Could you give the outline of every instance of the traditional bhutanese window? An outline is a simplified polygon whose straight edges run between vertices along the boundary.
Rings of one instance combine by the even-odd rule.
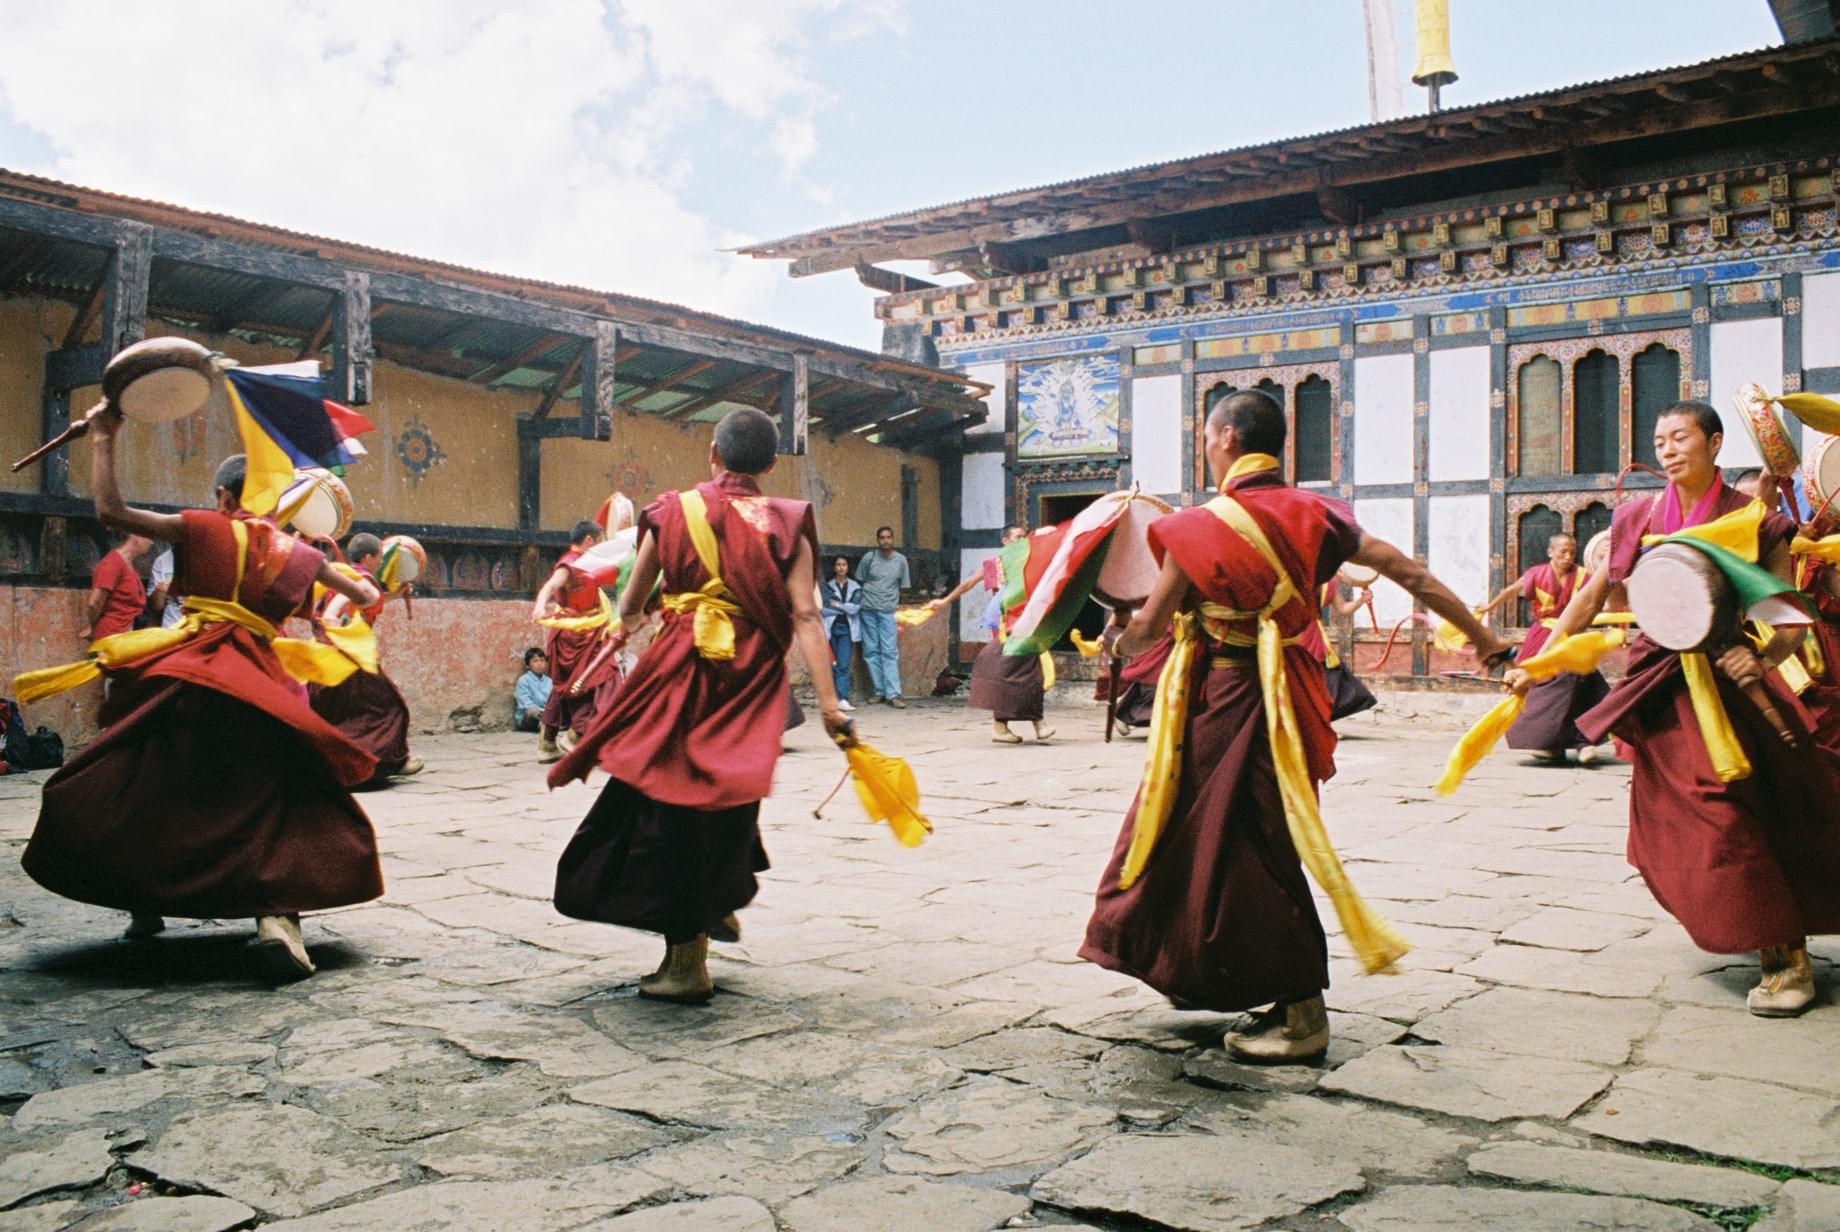
[[[1573,371],[1574,432],[1571,471],[1575,474],[1616,473],[1620,468],[1618,363],[1616,357],[1601,350],[1593,350],[1578,360]]]
[[[1556,360],[1538,355],[1519,369],[1517,398],[1518,416],[1516,473],[1523,476],[1558,475],[1562,469],[1563,440],[1561,367]]]
[[[1518,523],[1518,567],[1515,575],[1516,579],[1528,569],[1547,560],[1549,537],[1564,530],[1562,517],[1559,512],[1544,505],[1535,505],[1520,516]],[[1523,598],[1516,602],[1520,625],[1527,626],[1531,619],[1530,607]]]
[[[1680,399],[1680,354],[1660,343],[1655,343],[1632,358],[1633,411],[1631,460],[1652,466],[1657,465],[1653,442],[1659,418],[1664,411]]]
[[[1609,528],[1612,520],[1612,509],[1604,503],[1594,502],[1580,509],[1574,519],[1574,532],[1579,554],[1578,559],[1582,564],[1584,551],[1593,536]]]
[[[1313,375],[1294,389],[1295,483],[1327,482],[1333,479],[1333,392],[1329,381]]]

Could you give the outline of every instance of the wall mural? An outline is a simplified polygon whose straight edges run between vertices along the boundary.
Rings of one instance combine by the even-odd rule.
[[[1017,457],[1030,458],[1117,453],[1119,446],[1120,416],[1120,366],[1116,355],[1104,354],[1018,365],[1017,381]]]
[[[428,426],[418,418],[409,423],[398,439],[397,453],[400,464],[413,483],[418,485],[433,467],[445,461],[446,456],[434,440]]]

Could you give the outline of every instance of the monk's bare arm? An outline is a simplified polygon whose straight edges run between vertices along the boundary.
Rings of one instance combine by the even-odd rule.
[[[638,545],[634,562],[627,584],[619,599],[618,610],[623,630],[630,632],[642,624],[646,618],[644,609],[658,578],[660,570],[656,537],[648,531]],[[538,607],[541,612],[546,596],[566,580],[567,568],[559,567],[538,597]]]
[[[1575,634],[1587,628],[1604,609],[1613,594],[1607,571],[1601,571],[1590,576],[1584,585],[1576,589],[1572,598],[1558,617],[1551,635],[1552,640]]]
[[[540,589],[533,604],[532,621],[538,620],[549,614],[551,609],[555,606],[554,598],[558,590],[566,583],[569,572],[566,567],[558,566],[552,573]]]
[[[1124,657],[1144,652],[1157,642],[1167,629],[1188,593],[1190,582],[1171,556],[1166,556],[1158,577],[1145,603],[1114,643],[1113,654]]]
[[[1351,616],[1360,610],[1370,599],[1370,590],[1363,585],[1345,599],[1338,594],[1332,591],[1329,600],[1329,606],[1338,616]]]
[[[937,611],[949,606],[982,581],[983,575],[981,571],[966,578],[946,595],[929,601],[928,606],[931,610]]]
[[[380,592],[373,584],[361,578],[354,578],[336,567],[333,561],[327,560],[322,563],[315,580],[337,595],[342,596],[352,604],[363,609],[378,602]],[[333,615],[329,607],[328,616]]]
[[[114,448],[116,435],[124,421],[117,412],[103,412],[91,416],[91,487],[98,518],[109,528],[167,543],[177,543],[183,539],[183,518],[177,514],[166,514],[132,508],[122,499],[117,478]]]
[[[1503,589],[1493,597],[1480,610],[1479,615],[1485,617],[1520,592],[1520,583],[1516,581]]]
[[[788,594],[793,615],[794,639],[804,661],[814,690],[817,694],[821,718],[826,730],[834,739],[847,733],[850,725],[849,719],[841,709],[830,670],[830,651],[816,599],[815,562],[810,542],[802,537],[787,580]]]
[[[1512,647],[1499,639],[1479,621],[1461,601],[1419,561],[1406,556],[1390,543],[1363,533],[1357,550],[1349,559],[1355,563],[1374,569],[1399,585],[1417,600],[1458,629],[1475,648],[1481,663],[1487,665],[1511,652]]]

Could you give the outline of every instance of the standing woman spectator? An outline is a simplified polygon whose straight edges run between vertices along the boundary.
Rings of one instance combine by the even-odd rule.
[[[847,711],[855,709],[850,702],[851,678],[855,644],[862,638],[860,621],[862,587],[850,578],[850,566],[847,557],[839,556],[833,559],[833,576],[821,586],[821,615],[833,657],[833,678],[841,708]]]

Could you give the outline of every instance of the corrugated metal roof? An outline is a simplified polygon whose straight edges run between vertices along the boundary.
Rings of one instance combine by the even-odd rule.
[[[1736,67],[1743,61],[1825,46],[1840,47],[1840,38],[1827,38],[1738,52],[1700,62],[1638,72],[1474,104],[1459,108],[1340,128],[1252,144],[1024,188],[985,195],[809,231],[733,249],[738,253],[768,259],[783,259],[800,253],[778,251],[789,247],[804,251],[815,240],[842,237],[853,231],[902,223],[926,223],[932,216],[1021,202],[1033,197],[1150,175],[1171,173],[1192,165],[1263,151],[1279,152],[1283,146],[1359,136],[1379,136],[1413,131],[1424,126],[1462,121],[1464,117],[1506,108],[1523,108],[1577,92],[1610,91],[1619,86],[1663,84],[1698,72]]]

